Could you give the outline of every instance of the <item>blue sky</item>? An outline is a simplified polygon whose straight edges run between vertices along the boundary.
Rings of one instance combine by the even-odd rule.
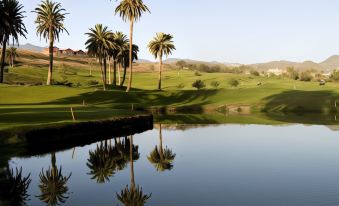
[[[331,0],[191,0],[144,0],[151,10],[151,14],[145,14],[135,26],[134,41],[140,48],[139,58],[153,60],[152,56],[148,53],[147,44],[156,32],[172,33],[177,48],[172,57],[179,58],[187,58],[210,61],[246,63],[253,63],[284,59],[296,61],[312,60],[317,62],[321,61],[334,54],[339,54],[339,1]],[[114,16],[114,10],[119,1],[99,0],[58,0],[66,10],[70,13],[67,17],[65,24],[71,35],[63,34],[57,46],[65,48],[83,49],[86,38],[84,34],[98,22],[108,26],[114,31],[122,31],[127,34],[129,30],[129,25],[121,20],[119,16]],[[21,39],[19,43],[23,44],[28,42],[40,46],[47,46],[46,41],[37,37],[34,24],[35,14],[31,12],[41,0],[20,0],[27,12],[25,22],[29,33],[26,39]]]

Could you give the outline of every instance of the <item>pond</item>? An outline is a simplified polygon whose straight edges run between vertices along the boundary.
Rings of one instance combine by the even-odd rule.
[[[112,139],[85,146],[43,155],[24,157],[12,157],[8,162],[8,168],[1,169],[2,177],[10,178],[10,172],[12,168],[14,175],[22,169],[21,180],[29,175],[29,178],[23,181],[27,191],[23,189],[21,195],[15,196],[16,200],[23,199],[29,206],[52,205],[139,205],[158,205],[165,206],[188,205],[239,205],[282,206],[339,205],[339,131],[339,127],[300,125],[302,124],[272,126],[266,125],[237,125],[233,124],[221,125],[162,125],[156,124],[153,130],[131,136]]]

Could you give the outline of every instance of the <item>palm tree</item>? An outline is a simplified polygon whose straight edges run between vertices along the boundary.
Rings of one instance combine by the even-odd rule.
[[[65,16],[69,13],[65,13],[65,9],[63,9],[60,3],[53,2],[49,0],[45,0],[40,4],[38,6],[33,12],[37,14],[37,17],[35,22],[37,25],[37,35],[46,39],[46,41],[49,40],[49,67],[47,80],[46,84],[51,85],[52,80],[53,66],[54,42],[55,40],[59,41],[59,37],[60,33],[65,31],[68,35],[69,34],[67,30],[64,25]]]
[[[114,85],[116,85],[116,80],[117,66],[118,68],[118,85],[122,84],[121,83],[121,74],[120,70],[122,62],[124,52],[126,49],[126,45],[129,45],[129,41],[126,35],[121,32],[117,32],[115,33],[114,34],[114,40],[117,45],[117,46],[116,50],[115,48],[113,53],[114,65]]]
[[[129,67],[129,51],[129,46],[126,45],[125,49],[122,54],[122,56],[121,63],[124,68],[124,71],[122,81],[120,85],[121,86],[123,86],[126,78],[127,67]],[[137,45],[133,44],[132,47],[132,63],[134,60],[138,60],[138,56],[139,48]]]
[[[0,205],[15,205],[20,206],[25,204],[29,197],[28,192],[27,193],[30,183],[31,183],[30,174],[26,177],[23,176],[22,172],[22,168],[18,169],[17,167],[15,172],[14,173],[13,169],[10,169],[8,163],[7,166],[2,170],[0,170]]]
[[[159,57],[159,76],[158,89],[161,90],[161,81],[162,65],[162,61],[163,55],[169,56],[168,55],[172,54],[172,51],[175,50],[175,47],[173,43],[173,36],[169,34],[167,34],[160,32],[162,33],[157,33],[155,37],[150,42],[148,46],[149,50],[155,57],[155,59],[158,59]]]
[[[129,60],[129,66],[130,70],[129,77],[129,81],[128,86],[126,92],[129,92],[131,88],[132,80],[132,66],[133,60],[132,56],[133,44],[133,28],[134,22],[138,21],[141,17],[142,13],[146,12],[150,12],[148,8],[143,2],[143,0],[121,0],[120,4],[117,7],[115,11],[116,15],[118,12],[120,16],[126,23],[127,19],[130,23],[130,29]]]
[[[10,66],[11,64],[11,68],[14,68],[14,64],[16,57],[18,57],[19,56],[17,52],[17,48],[13,47],[11,47],[7,49],[6,52],[6,56],[9,63]]]
[[[152,194],[148,195],[143,194],[143,190],[142,189],[139,185],[135,185],[134,168],[134,161],[136,156],[139,156],[137,149],[138,148],[133,145],[133,136],[130,136],[129,141],[130,145],[129,146],[130,169],[131,180],[130,187],[128,185],[119,193],[121,194],[116,193],[118,200],[126,206],[143,206],[146,202],[151,196],[151,195]]]
[[[109,55],[109,53],[110,49],[115,48],[115,45],[113,41],[112,42],[113,36],[113,32],[109,31],[107,26],[103,26],[102,24],[97,24],[94,28],[90,28],[90,32],[85,34],[89,37],[85,44],[89,54],[90,55],[96,56],[96,58],[98,58],[101,70],[102,79],[103,83],[103,89],[106,90],[107,77],[106,75],[107,65],[106,60]]]
[[[39,186],[41,193],[38,197],[39,199],[49,205],[53,206],[65,203],[69,196],[67,195],[68,191],[67,183],[70,177],[71,177],[71,172],[69,176],[63,176],[62,172],[62,168],[58,169],[56,165],[56,157],[54,151],[51,155],[51,161],[52,167],[45,171],[42,168],[42,173],[41,171],[39,175],[40,179],[40,183]]]
[[[5,60],[6,46],[9,42],[11,37],[14,45],[14,43],[20,44],[18,42],[19,35],[26,38],[27,31],[23,21],[24,15],[23,17],[24,11],[22,11],[23,7],[17,0],[2,0],[0,3],[0,43],[2,46],[2,50],[0,64],[0,83],[3,83],[4,79],[4,72]]]
[[[160,141],[159,144],[160,144],[158,149],[157,145],[153,151],[152,151],[148,157],[149,162],[154,165],[157,170],[157,171],[161,171],[170,170],[173,168],[173,162],[176,155],[177,154],[173,154],[172,150],[168,149],[167,146],[164,150],[163,148],[162,139],[162,126],[163,125],[159,124],[159,137]]]

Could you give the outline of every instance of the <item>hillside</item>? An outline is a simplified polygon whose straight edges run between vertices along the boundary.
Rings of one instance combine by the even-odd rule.
[[[15,47],[22,50],[26,50],[36,52],[41,52],[43,51],[45,47],[36,46],[28,43],[27,44],[19,45],[20,46],[14,45],[14,47]]]
[[[312,69],[320,71],[328,72],[333,70],[339,68],[339,55],[334,55],[319,63],[311,61],[297,62],[283,60],[279,61],[273,61],[269,62],[252,64],[247,65],[259,71],[265,71],[276,68],[281,69],[285,69],[288,67],[293,67],[298,70],[301,71]],[[19,53],[20,55],[18,59],[19,66],[31,66],[43,67],[48,66],[48,56],[41,53],[44,48],[30,44],[19,45]],[[222,65],[230,67],[237,67],[242,65],[238,63],[234,63],[220,62],[214,61],[210,62],[197,60],[180,58],[169,58],[164,60],[164,70],[173,69],[178,61],[184,61],[190,64]],[[88,58],[74,57],[55,57],[55,66],[65,66],[76,67],[89,68],[89,61],[93,61]],[[135,67],[135,72],[151,72],[157,69],[158,65],[156,61],[150,60],[141,59],[136,62]]]

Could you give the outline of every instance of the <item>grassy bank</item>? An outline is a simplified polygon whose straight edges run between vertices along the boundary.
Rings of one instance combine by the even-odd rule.
[[[72,87],[62,86],[31,86],[45,83],[48,62],[43,54],[23,53],[19,59],[19,63],[16,68],[10,70],[5,75],[5,81],[12,84],[0,84],[0,129],[16,126],[22,126],[34,124],[67,122],[72,120],[70,108],[73,107],[77,121],[103,119],[118,116],[130,115],[132,107],[136,109],[171,112],[176,111],[185,113],[190,112],[213,112],[217,110],[222,113],[227,112],[238,114],[247,114],[262,111],[269,113],[297,114],[304,113],[324,114],[329,115],[336,114],[335,102],[339,99],[339,85],[335,83],[328,83],[324,86],[319,86],[318,82],[307,82],[297,81],[285,78],[273,77],[269,78],[265,77],[241,74],[215,73],[198,73],[187,70],[174,70],[170,65],[166,65],[163,77],[163,91],[156,91],[158,72],[146,68],[153,66],[149,63],[137,63],[135,71],[133,85],[134,89],[129,93],[125,93],[124,88],[110,87],[108,91],[102,91],[99,70],[96,64],[89,66],[87,58],[57,57],[54,77],[56,82],[71,83]],[[206,88],[198,91],[192,87],[192,83],[197,80],[205,81]],[[233,87],[229,84],[230,80],[236,80],[240,83],[238,87]],[[279,121],[278,115],[265,115],[269,118]],[[217,80],[220,84],[217,89],[210,84]],[[91,68],[93,75],[88,75]]]

